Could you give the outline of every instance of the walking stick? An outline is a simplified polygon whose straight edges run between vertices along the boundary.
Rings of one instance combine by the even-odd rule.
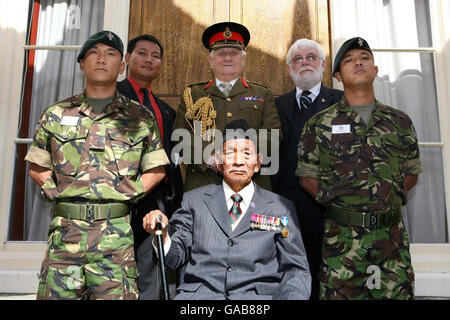
[[[167,284],[167,279],[165,267],[165,258],[163,246],[162,232],[162,228],[161,224],[162,220],[162,216],[158,214],[158,221],[156,224],[157,230],[155,233],[157,240],[158,244],[158,254],[159,258],[158,263],[160,271],[163,292],[163,300],[170,300],[168,282]]]

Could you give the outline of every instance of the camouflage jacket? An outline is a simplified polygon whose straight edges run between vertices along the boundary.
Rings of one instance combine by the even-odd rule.
[[[250,128],[254,129],[258,132],[259,129],[279,129],[279,139],[281,139],[281,125],[278,114],[271,91],[264,86],[253,82],[247,82],[244,78],[239,78],[234,85],[228,97],[225,96],[216,85],[215,80],[191,85],[186,88],[180,100],[180,104],[178,108],[175,122],[174,129],[186,129],[193,134],[193,120],[187,119],[187,106],[184,96],[189,88],[192,99],[192,103],[196,104],[203,99],[210,98],[213,106],[214,111],[210,112],[208,116],[204,117],[203,122],[210,126],[215,122],[215,127],[223,133],[226,124],[234,120],[242,118],[246,120]],[[211,170],[202,162],[194,165],[190,165],[186,172],[185,191],[208,184],[220,182],[222,178]],[[268,176],[262,176],[257,178],[267,180],[262,183],[256,183],[265,188],[270,188],[270,180]],[[267,146],[270,154],[271,136],[269,130]],[[211,142],[205,141],[202,144],[202,151]],[[191,161],[184,162],[190,164],[194,163],[193,153],[191,153]]]
[[[422,173],[418,142],[415,129],[408,115],[401,111],[375,101],[375,111],[367,126],[360,117],[349,105],[344,96],[340,102],[315,115],[306,124],[300,142],[298,152],[298,163],[296,174],[301,177],[311,177],[319,180],[319,189],[315,200],[328,206],[334,206],[357,211],[381,211],[400,207],[407,202],[407,191],[404,185],[405,175]]]
[[[42,167],[50,169],[53,173],[42,187],[45,196],[51,200],[59,200],[76,197],[91,200],[105,200],[122,201],[135,200],[144,195],[143,183],[140,174],[155,167],[167,164],[168,159],[160,141],[160,134],[154,118],[144,107],[116,92],[113,102],[98,115],[88,104],[84,93],[56,103],[46,109],[36,127],[33,142],[25,159]]]

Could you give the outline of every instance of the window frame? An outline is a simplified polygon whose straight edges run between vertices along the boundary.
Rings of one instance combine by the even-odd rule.
[[[0,164],[3,170],[0,174],[0,292],[17,293],[36,293],[38,281],[37,276],[47,245],[45,241],[7,241],[12,200],[11,195],[14,179],[14,173],[16,145],[20,143],[31,144],[31,138],[23,139],[17,138],[19,121],[21,111],[22,85],[24,77],[25,50],[78,50],[79,46],[26,46],[26,30],[12,38],[5,38],[0,45],[1,51],[12,53],[4,56],[0,54],[2,61],[12,62],[10,67],[14,72],[9,72],[10,78],[0,77],[0,87],[3,92],[8,92],[10,99],[4,103],[10,105],[7,119],[1,120],[7,134],[4,138],[3,157],[0,158]],[[128,34],[130,10],[130,0],[105,0],[104,23],[103,29],[115,32],[126,45],[128,41]],[[28,7],[24,14],[28,21],[29,2],[22,2],[22,7]],[[10,6],[2,3],[2,8]],[[1,98],[0,103],[4,102]]]

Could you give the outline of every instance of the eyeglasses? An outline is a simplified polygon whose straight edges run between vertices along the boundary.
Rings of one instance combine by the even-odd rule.
[[[321,58],[313,54],[310,54],[305,57],[299,56],[294,56],[294,57],[291,62],[292,63],[296,64],[300,64],[304,62],[310,62],[312,63],[318,61],[316,60],[321,60]]]

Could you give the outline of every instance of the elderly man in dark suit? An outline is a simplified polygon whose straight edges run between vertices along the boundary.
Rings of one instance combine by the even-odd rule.
[[[158,215],[162,217],[163,236],[167,268],[172,269],[187,264],[178,287],[177,299],[309,299],[311,278],[293,203],[283,197],[259,187],[252,181],[252,177],[261,167],[261,154],[257,154],[255,140],[244,133],[249,127],[245,120],[239,118],[229,123],[225,128],[234,130],[226,133],[218,167],[224,179],[219,183],[207,185],[185,193],[181,208],[175,212],[170,221],[170,237],[167,229],[168,219],[159,211],[152,211],[144,219],[144,228],[150,232],[154,232]]]
[[[168,105],[153,94],[151,88],[152,81],[159,75],[163,53],[163,47],[157,39],[150,35],[141,35],[130,40],[128,44],[125,59],[128,67],[127,78],[117,84],[118,91],[130,99],[137,101],[148,108],[155,116],[165,151],[170,160],[173,145],[171,137],[176,112]],[[183,192],[182,182],[180,169],[172,161],[165,167],[166,178],[132,209],[132,224],[135,241],[135,252],[139,273],[138,284],[140,299],[160,299],[160,283],[156,260],[154,260],[151,242],[152,237],[142,228],[142,218],[150,211],[158,208],[165,211],[169,216],[180,206]]]
[[[342,91],[328,88],[321,83],[326,64],[324,50],[317,42],[307,39],[299,39],[289,49],[286,59],[289,73],[297,88],[275,99],[282,126],[282,139],[280,147],[280,171],[272,177],[273,191],[282,195],[293,201],[299,218],[303,240],[308,257],[312,279],[312,288],[311,299],[318,299],[319,282],[317,276],[322,259],[321,250],[325,211],[314,199],[301,188],[295,172],[297,165],[297,148],[304,125],[308,119],[316,113],[338,102],[343,95]]]

